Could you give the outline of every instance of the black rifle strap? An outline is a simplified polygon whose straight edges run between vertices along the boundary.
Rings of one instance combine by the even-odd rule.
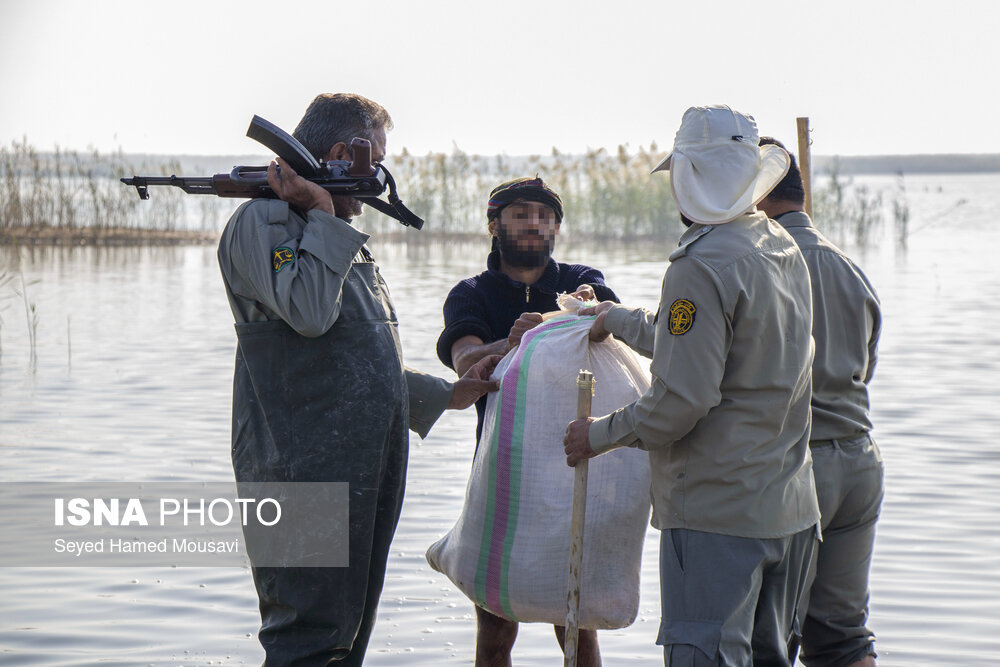
[[[363,203],[396,220],[405,226],[411,226],[419,230],[423,224],[423,220],[408,210],[396,196],[397,204],[386,202],[377,198],[359,198]]]

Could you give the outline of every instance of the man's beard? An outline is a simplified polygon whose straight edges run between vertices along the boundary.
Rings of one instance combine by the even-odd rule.
[[[509,265],[520,268],[535,268],[547,265],[554,248],[554,237],[543,241],[544,246],[526,249],[518,247],[517,242],[509,236],[502,225],[498,231],[500,253],[504,261]]]
[[[361,215],[363,211],[362,205],[362,201],[351,197],[341,195],[337,195],[332,198],[335,210],[335,215],[343,219],[352,219]]]

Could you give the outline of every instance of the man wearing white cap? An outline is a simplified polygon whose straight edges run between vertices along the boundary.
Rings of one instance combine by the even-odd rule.
[[[607,416],[571,422],[564,442],[568,465],[624,445],[649,450],[652,473],[653,525],[661,530],[660,559],[662,617],[657,643],[664,646],[664,665],[789,665],[788,646],[796,630],[795,612],[816,538],[819,515],[809,450],[812,345],[810,284],[807,267],[792,237],[754,207],[785,175],[790,156],[778,146],[759,146],[754,118],[725,107],[695,107],[685,113],[671,153],[653,171],[669,170],[673,193],[687,229],[670,258],[657,314],[604,302],[585,314],[597,315],[590,333],[597,340],[612,333],[651,359],[652,387],[641,399]]]

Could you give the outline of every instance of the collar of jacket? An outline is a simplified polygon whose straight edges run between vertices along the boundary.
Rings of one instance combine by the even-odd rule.
[[[696,223],[692,225],[684,232],[679,240],[678,247],[672,251],[668,258],[671,262],[686,255],[689,246],[715,229],[718,226],[701,225]]]
[[[782,214],[773,219],[778,222],[785,228],[794,227],[812,227],[813,223],[805,212],[797,211],[791,211]]]
[[[539,289],[551,293],[556,293],[558,288],[560,271],[558,264],[550,257],[544,273],[538,281],[529,286],[535,289]],[[525,284],[514,280],[501,271],[500,250],[492,250],[489,255],[487,261],[488,273],[496,279],[512,287],[523,288]]]

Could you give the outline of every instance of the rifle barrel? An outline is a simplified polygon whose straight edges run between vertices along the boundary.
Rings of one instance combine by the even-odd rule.
[[[168,177],[150,176],[134,176],[130,178],[120,178],[121,182],[127,185],[136,187],[139,197],[144,200],[149,199],[148,186],[172,186],[180,188],[190,194],[217,194],[215,184],[212,177],[179,177],[174,174]]]
[[[351,162],[326,162],[322,167],[321,174],[307,179],[333,194],[354,197],[384,214],[416,229],[422,229],[423,220],[407,209],[396,193],[395,181],[383,165],[378,164],[365,175],[350,174]],[[213,195],[228,198],[273,198],[277,196],[267,183],[267,166],[237,166],[228,174],[217,174],[211,177],[139,176],[120,178],[121,183],[136,188],[139,198],[145,201],[150,198],[148,190],[149,186],[171,186],[179,188],[189,194]],[[378,198],[387,188],[389,192],[388,203]]]

